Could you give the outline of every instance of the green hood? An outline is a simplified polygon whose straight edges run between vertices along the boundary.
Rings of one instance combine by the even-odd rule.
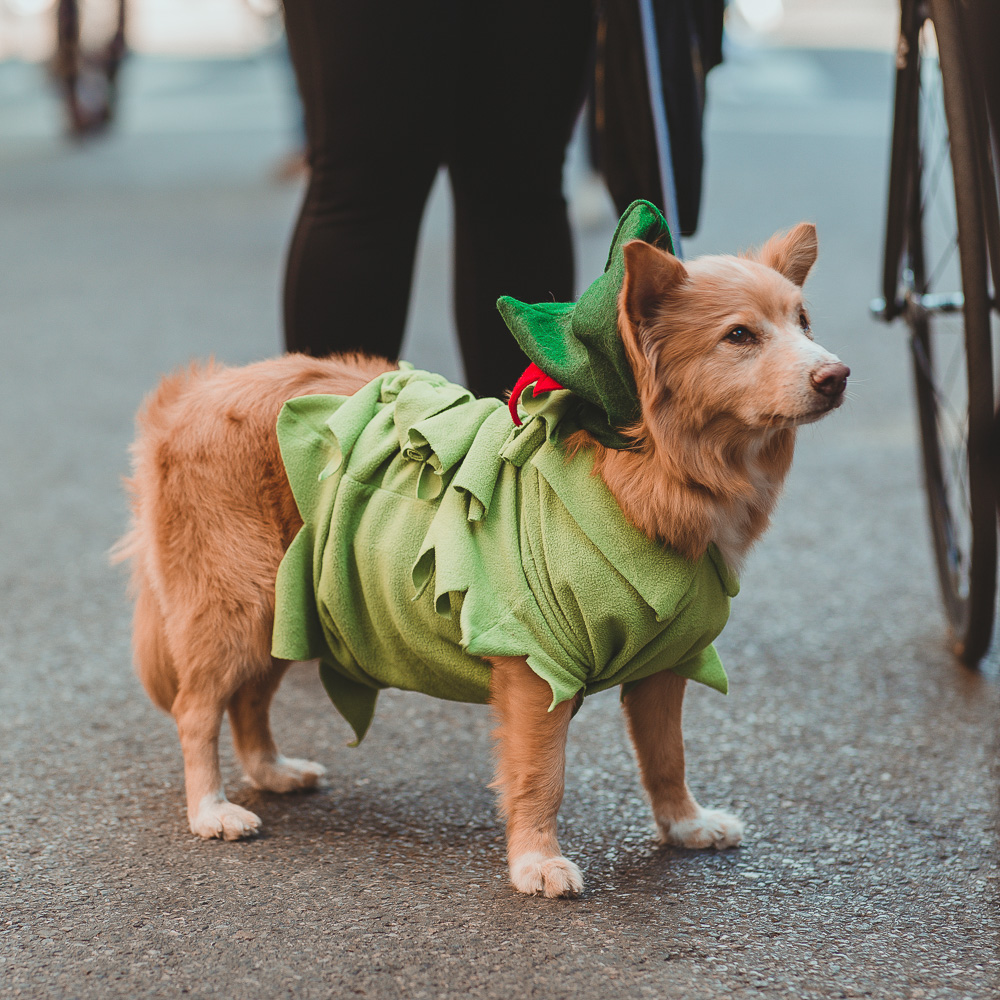
[[[618,329],[618,300],[624,280],[624,245],[637,238],[672,253],[674,244],[662,213],[649,201],[637,200],[628,207],[617,225],[605,269],[575,303],[526,304],[505,295],[497,303],[504,320],[522,349],[539,368],[581,399],[578,422],[606,446],[618,449],[630,446],[620,429],[636,422],[640,414],[636,385]]]

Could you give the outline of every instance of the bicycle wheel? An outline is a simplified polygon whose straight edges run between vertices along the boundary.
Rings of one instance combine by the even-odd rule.
[[[983,180],[989,160],[989,146],[961,56],[960,27],[951,0],[932,0],[921,8],[930,15],[919,27],[918,42],[908,53],[916,95],[909,102],[909,168],[899,283],[903,316],[909,327],[926,488],[939,582],[957,656],[970,667],[976,665],[989,646],[994,621],[997,549],[996,512],[990,450],[994,407],[993,345],[986,230],[989,226]],[[995,220],[996,206],[993,201],[988,210]]]

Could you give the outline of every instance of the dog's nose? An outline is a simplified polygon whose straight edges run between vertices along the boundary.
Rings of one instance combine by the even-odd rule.
[[[842,394],[846,387],[846,382],[851,370],[842,363],[824,365],[811,373],[811,382],[814,389],[822,395],[833,397]]]

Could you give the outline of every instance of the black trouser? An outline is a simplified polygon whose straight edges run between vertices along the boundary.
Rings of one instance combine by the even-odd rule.
[[[584,95],[592,31],[592,8],[586,0],[285,0],[287,34],[304,104],[311,178],[288,254],[284,304],[286,349],[319,355],[354,349],[396,358],[404,330],[417,240],[424,205],[440,165],[447,164],[454,198],[456,320],[469,386],[479,395],[497,395],[510,388],[527,363],[495,308],[501,293],[531,302],[573,298],[573,257],[562,184],[563,155]]]

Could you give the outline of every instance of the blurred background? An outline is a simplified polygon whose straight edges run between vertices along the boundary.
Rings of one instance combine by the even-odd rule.
[[[210,56],[248,54],[273,40],[277,29],[269,20],[280,13],[280,0],[132,0],[128,6],[130,47],[137,53]],[[16,58],[35,61],[45,60],[52,51],[55,0],[5,0],[0,6],[0,58]],[[106,0],[81,0],[82,29],[86,40],[100,38],[114,18],[117,3]]]
[[[133,0],[129,7],[129,41],[135,52],[186,55],[234,54],[251,52],[274,38],[274,27],[266,22],[280,10],[280,0]],[[884,48],[893,45],[895,6],[890,0],[847,0],[833,5],[819,0],[739,0],[732,4],[730,31],[751,31],[763,40],[830,47]],[[51,52],[53,0],[4,0],[0,12],[0,58],[43,59]],[[98,24],[111,20],[115,4],[107,0],[83,0],[89,31],[95,34]]]
[[[236,198],[236,182],[253,183],[254,212],[244,212],[232,204],[237,228],[256,223],[259,236],[268,226],[273,240],[267,249],[234,239],[233,256],[261,249],[269,268],[252,283],[257,297],[267,290],[270,300],[256,303],[256,325],[269,324],[266,355],[280,346],[277,296],[284,248],[300,196],[295,157],[302,151],[301,114],[283,40],[279,0],[127,0],[127,54],[119,74],[114,127],[80,144],[67,140],[68,116],[55,73],[56,0],[0,0],[0,165],[27,170],[36,185],[49,178],[51,192],[88,191],[87,197],[63,202],[61,252],[70,255],[74,272],[81,257],[92,264],[98,259],[75,248],[77,238],[95,250],[113,223],[129,225],[113,211],[89,219],[101,194],[134,192],[147,212],[166,195],[169,185],[180,185],[190,196],[227,181],[228,200]],[[721,205],[710,184],[731,184],[711,148],[720,136],[750,130],[795,128],[802,113],[817,127],[808,102],[822,101],[823,129],[888,129],[887,57],[894,45],[896,8],[892,0],[733,0],[727,11],[726,63],[709,74],[706,126],[707,164],[700,236],[710,234]],[[404,353],[418,363],[460,378],[450,313],[450,209],[443,177],[429,203]],[[585,288],[595,273],[587,261],[587,234],[593,232],[598,258],[615,210],[589,167],[581,128],[567,158],[566,191],[577,226],[579,285]],[[81,50],[106,44],[114,29],[118,0],[79,0]],[[45,266],[53,285],[48,294],[59,295],[59,265],[51,254]],[[104,257],[101,281],[113,281],[121,268]],[[228,333],[216,328],[214,350],[232,361],[224,345]],[[7,231],[20,222],[30,231],[31,219],[6,215]],[[755,193],[754,202],[780,194],[776,186]],[[697,238],[690,243],[692,253],[713,244]],[[239,331],[240,344],[249,345],[250,329]],[[714,248],[735,249],[731,237]],[[783,211],[774,226],[791,221]],[[880,190],[884,178],[871,178]],[[225,231],[214,225],[215,239]],[[7,182],[17,184],[8,168]]]
[[[150,706],[131,671],[126,582],[105,560],[128,515],[121,487],[135,409],[162,373],[202,357],[239,365],[281,352],[280,296],[286,246],[302,195],[300,112],[272,0],[130,0],[116,119],[108,130],[74,141],[50,65],[56,31],[53,0],[0,0],[0,844],[0,975],[13,996],[272,996],[604,996],[984,998],[997,995],[995,846],[996,648],[976,675],[953,662],[937,594],[922,493],[905,332],[869,318],[881,265],[897,10],[892,0],[734,0],[728,8],[724,63],[709,74],[701,221],[685,252],[736,252],[806,218],[818,224],[821,257],[806,287],[817,339],[852,367],[848,405],[802,434],[775,525],[750,558],[720,649],[733,682],[730,698],[694,691],[685,706],[691,781],[701,801],[742,812],[751,830],[744,848],[721,855],[657,851],[614,696],[589,699],[571,733],[563,838],[590,881],[586,899],[566,906],[516,899],[507,891],[492,795],[487,710],[386,692],[372,733],[357,753],[311,672],[292,674],[277,698],[274,726],[284,753],[321,760],[332,771],[326,791],[289,800],[243,789],[227,741],[222,752],[231,797],[262,815],[270,835],[244,845],[198,844],[185,831],[180,754],[173,722]],[[451,314],[451,209],[447,184],[439,177],[425,215],[403,358],[461,379]],[[580,290],[602,271],[616,217],[576,137],[566,167]],[[108,37],[117,8],[103,0],[81,0],[83,39]]]

